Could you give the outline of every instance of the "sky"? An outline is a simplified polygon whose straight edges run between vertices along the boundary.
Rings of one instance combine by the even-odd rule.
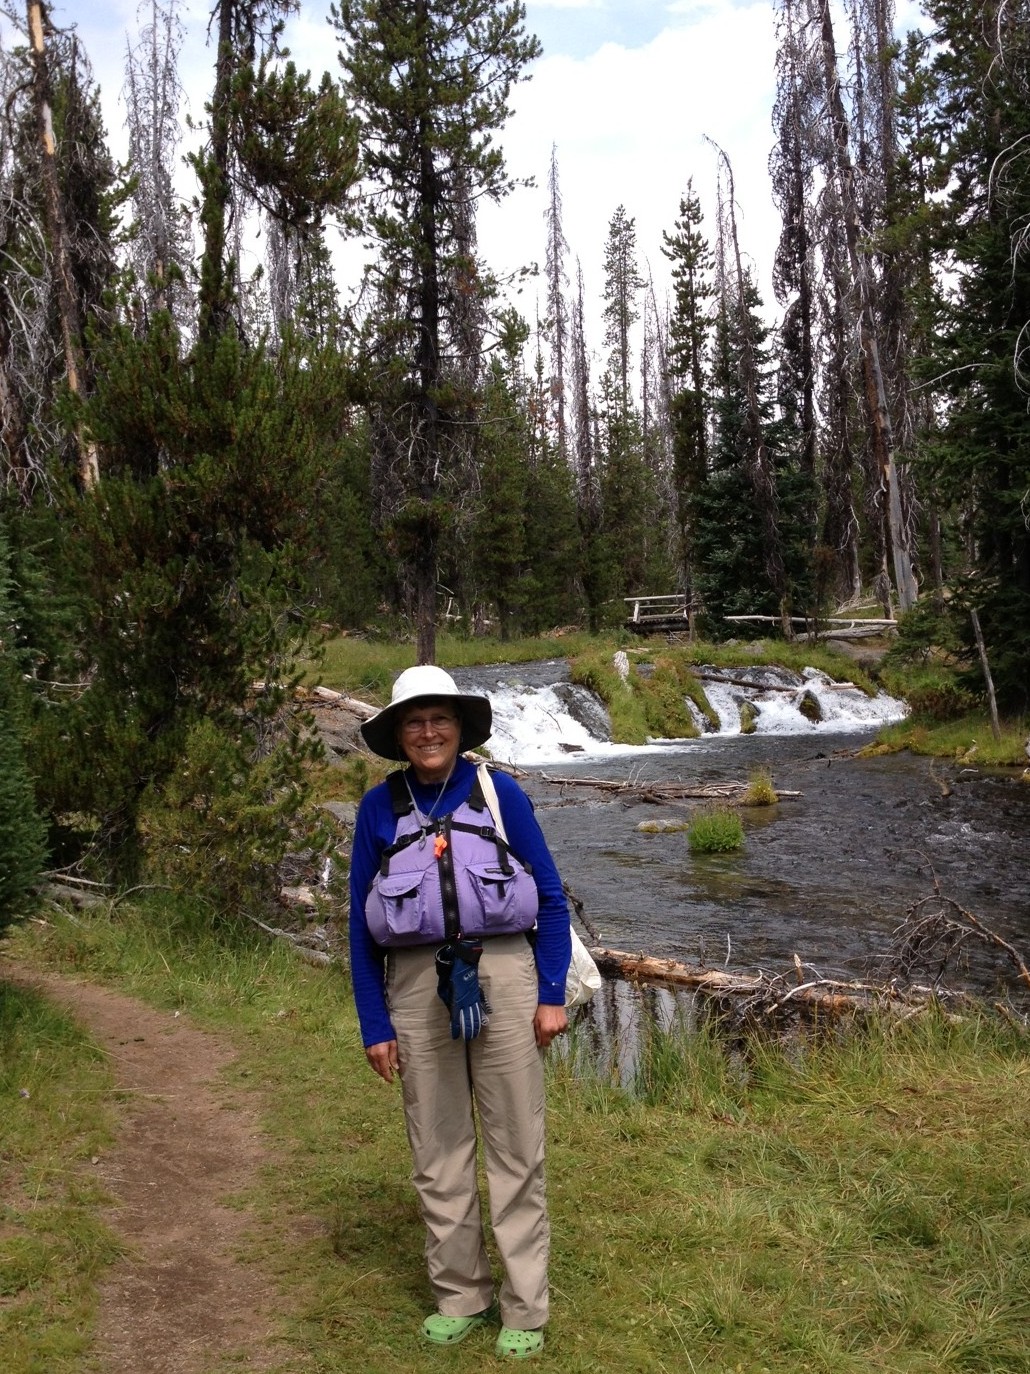
[[[653,277],[660,304],[668,291],[668,265],[661,251],[663,232],[674,229],[680,197],[690,176],[707,215],[714,216],[717,155],[708,139],[723,148],[734,169],[740,243],[754,270],[769,313],[774,311],[769,274],[780,225],[771,197],[767,166],[773,139],[771,117],[774,94],[775,16],[772,0],[538,0],[527,4],[526,28],[540,38],[544,52],[512,94],[513,114],[501,137],[511,174],[536,180],[535,188],[519,189],[499,207],[482,206],[478,223],[480,247],[489,265],[502,275],[544,258],[546,191],[552,145],[556,149],[571,280],[580,260],[590,319],[599,316],[604,245],[611,216],[621,204],[636,223],[639,268]],[[51,0],[55,23],[75,23],[99,81],[113,152],[125,154],[124,111],[120,98],[128,36],[138,33],[137,0]],[[338,71],[335,36],[327,24],[328,0],[302,0],[300,16],[291,23],[286,37],[298,67],[311,70],[316,82],[324,70]],[[205,43],[209,8],[199,0],[187,0],[188,35],[179,66],[189,115],[199,122],[211,83],[213,52]],[[542,282],[527,283],[518,307],[532,323],[543,295]]]

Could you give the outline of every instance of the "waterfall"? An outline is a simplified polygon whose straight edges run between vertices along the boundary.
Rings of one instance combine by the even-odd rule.
[[[454,675],[464,690],[483,692],[492,700],[494,727],[488,747],[497,761],[526,765],[548,764],[568,758],[675,748],[690,748],[696,740],[654,740],[643,746],[612,745],[610,720],[604,706],[592,691],[569,682],[565,661],[557,660],[546,664],[514,665],[456,671]],[[720,721],[717,732],[691,702],[686,703],[702,736],[741,734],[741,705],[748,702],[756,735],[812,734],[867,731],[905,716],[905,704],[880,692],[874,698],[849,683],[836,683],[818,669],[806,668],[800,674],[779,667],[756,666],[725,670],[706,667],[698,669],[707,699]]]

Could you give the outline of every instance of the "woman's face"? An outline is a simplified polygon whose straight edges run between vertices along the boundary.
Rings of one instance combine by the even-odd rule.
[[[398,729],[398,739],[401,750],[410,762],[418,780],[424,783],[443,783],[450,774],[459,751],[461,732],[461,720],[453,705],[445,700],[423,701],[411,705],[401,714]]]

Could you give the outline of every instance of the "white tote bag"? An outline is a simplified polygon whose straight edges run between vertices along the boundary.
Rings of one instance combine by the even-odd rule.
[[[567,976],[565,1006],[572,1007],[587,1003],[600,988],[602,979],[599,969],[574,927],[570,926],[572,956]],[[483,795],[494,822],[494,827],[506,844],[507,838],[495,786],[486,764],[480,764],[477,770]]]

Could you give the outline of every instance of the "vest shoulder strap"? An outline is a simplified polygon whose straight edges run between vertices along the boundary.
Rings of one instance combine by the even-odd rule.
[[[399,769],[388,775],[387,780],[393,814],[395,819],[407,814],[413,810],[413,802],[405,782],[404,769]]]
[[[477,812],[482,812],[487,810],[487,806],[477,769],[467,802],[471,809]]]

